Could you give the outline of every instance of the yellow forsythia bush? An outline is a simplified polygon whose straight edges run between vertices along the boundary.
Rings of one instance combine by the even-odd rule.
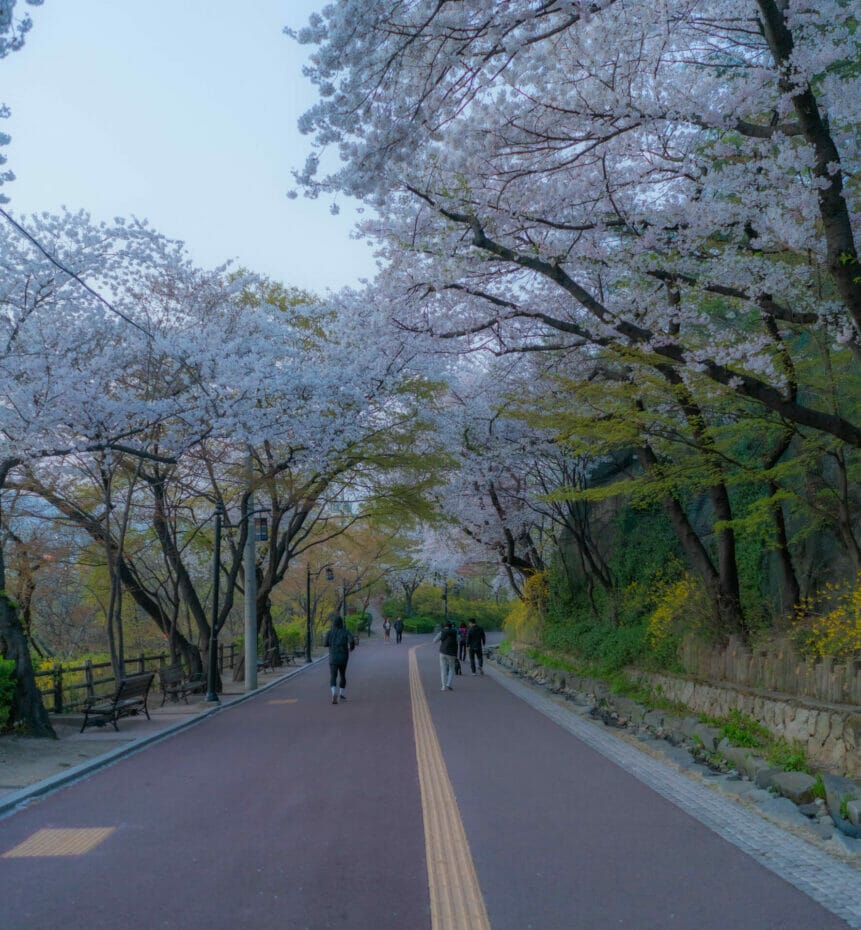
[[[650,650],[654,653],[662,653],[667,644],[675,640],[682,630],[689,629],[693,626],[692,617],[700,606],[701,590],[699,583],[689,575],[685,574],[682,579],[666,584],[656,597],[656,606],[649,618],[646,637]]]
[[[549,587],[546,572],[537,572],[526,579],[523,588],[523,599],[515,601],[503,622],[503,629],[512,640],[519,642],[538,642],[546,611],[549,593]]]
[[[861,653],[861,572],[854,580],[827,585],[813,596],[803,599],[796,611],[793,626],[796,641],[803,653],[818,657],[827,656],[844,659]]]

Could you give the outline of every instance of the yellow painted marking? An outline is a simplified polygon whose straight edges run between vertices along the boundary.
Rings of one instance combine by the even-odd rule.
[[[58,856],[74,856],[86,854],[96,847],[115,831],[115,827],[103,828],[41,829],[19,845],[2,854],[3,858],[43,857]]]
[[[490,930],[490,924],[459,810],[438,740],[420,678],[415,652],[418,646],[410,649],[410,686],[417,760],[421,792],[431,910],[432,930]]]
[[[299,699],[295,698],[290,698],[288,699],[275,699],[267,701],[267,704],[274,705],[280,705],[297,703]]]

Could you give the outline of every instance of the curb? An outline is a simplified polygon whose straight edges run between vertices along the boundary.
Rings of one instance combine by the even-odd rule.
[[[110,766],[122,758],[132,755],[154,744],[167,739],[182,731],[198,724],[214,715],[243,703],[300,674],[323,661],[327,656],[323,655],[300,667],[292,670],[251,692],[244,693],[227,703],[220,703],[198,714],[194,718],[176,723],[159,732],[144,736],[64,771],[51,776],[8,795],[0,800],[0,819],[8,816],[26,805],[31,801],[48,795],[103,768]]]

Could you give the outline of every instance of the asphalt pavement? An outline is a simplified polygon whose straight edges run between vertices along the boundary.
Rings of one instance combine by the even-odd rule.
[[[718,823],[705,824],[686,806],[650,787],[633,758],[613,758],[536,701],[529,702],[500,672],[456,678],[453,691],[441,691],[436,648],[424,637],[405,637],[404,643],[363,642],[349,660],[347,702],[331,705],[326,665],[315,665],[0,818],[0,928],[6,930],[98,930],[120,926],[173,930],[325,930],[472,930],[485,925],[497,930],[667,930],[834,930],[861,925],[840,901],[829,903],[827,890],[805,893],[804,876],[768,868],[767,856],[749,853]],[[447,888],[471,868],[477,878],[473,899],[446,911]],[[861,902],[861,875],[844,873],[841,889]],[[456,866],[447,873],[433,867],[440,855]]]

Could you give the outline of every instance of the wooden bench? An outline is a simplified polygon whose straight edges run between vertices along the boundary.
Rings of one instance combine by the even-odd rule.
[[[122,717],[137,715],[142,710],[150,720],[147,704],[148,694],[156,672],[146,672],[129,676],[120,680],[112,697],[105,699],[101,698],[86,705],[84,709],[84,718],[80,733],[88,726],[102,726],[109,722],[118,730],[117,720]]]
[[[301,658],[305,656],[305,649],[282,650],[270,649],[257,661],[258,671],[272,670],[280,665],[289,665],[294,664],[294,660]]]
[[[205,676],[201,673],[197,673],[187,676],[181,664],[163,666],[158,669],[162,701],[160,706],[164,706],[168,697],[175,703],[181,698],[188,704],[188,695],[205,690],[206,686]]]
[[[257,667],[258,671],[265,671],[274,669],[279,663],[279,654],[277,649],[267,649],[263,655],[257,659]]]

